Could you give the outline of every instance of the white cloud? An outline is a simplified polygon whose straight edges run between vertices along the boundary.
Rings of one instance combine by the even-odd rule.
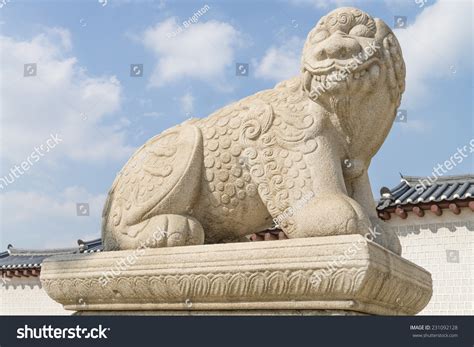
[[[407,132],[413,132],[421,134],[430,132],[432,129],[432,125],[428,122],[417,119],[408,119],[408,121],[404,123],[400,122],[401,123],[395,123],[402,131]]]
[[[58,27],[54,27],[52,28],[45,28],[44,31],[47,35],[48,40],[52,43],[63,48],[66,51],[70,51],[72,48],[72,43],[71,36],[70,32],[66,29]],[[57,43],[53,40],[57,38]]]
[[[131,150],[125,143],[125,136],[121,120],[108,117],[120,108],[121,94],[121,83],[113,76],[92,77],[83,68],[79,66],[75,57],[67,56],[72,47],[70,33],[63,28],[48,29],[29,40],[19,40],[6,36],[0,36],[0,48],[3,52],[0,73],[3,81],[9,81],[0,85],[1,106],[1,158],[14,163],[22,160],[31,153],[34,147],[42,143],[52,133],[58,133],[64,141],[49,156],[47,160],[60,159],[68,159],[89,161],[122,159],[128,156]],[[22,76],[25,63],[36,63],[38,75],[27,77]],[[107,120],[114,125],[106,125]]]
[[[362,5],[368,5],[369,1],[365,0],[289,0],[290,3],[294,5],[305,6],[311,6],[318,9],[327,9],[346,6],[351,7]],[[393,9],[403,7],[411,6],[412,2],[418,6],[417,1],[423,1],[421,0],[385,0],[384,3],[389,7]],[[373,0],[373,2],[379,2],[379,0]]]
[[[155,54],[157,61],[150,80],[150,86],[161,87],[171,82],[183,79],[195,79],[210,82],[215,86],[225,88],[224,78],[225,70],[231,67],[234,62],[235,49],[239,44],[239,32],[228,23],[216,21],[200,22],[195,24],[177,33],[178,24],[175,18],[170,18],[146,30],[143,34],[142,43]]]
[[[187,93],[180,97],[179,100],[182,111],[186,114],[189,114],[193,112],[194,108],[194,96],[189,92],[187,92]]]
[[[87,239],[100,237],[101,213],[106,196],[89,194],[85,189],[76,186],[66,188],[55,197],[37,192],[28,192],[12,191],[0,194],[0,208],[2,215],[0,227],[1,227],[2,247],[10,243],[19,248],[32,247],[44,248],[59,247],[73,247],[78,238]],[[76,203],[89,203],[89,216],[76,216]]]
[[[331,1],[330,0],[324,1],[326,0],[290,0],[290,3],[296,5],[308,5],[312,6],[316,8],[327,8],[329,5]]]
[[[137,100],[139,105],[141,106],[139,107],[151,107],[152,105],[152,100],[148,98],[138,98]]]
[[[155,111],[150,111],[152,112],[147,112],[143,113],[143,115],[144,117],[159,118],[163,116],[163,113]]]
[[[356,1],[352,0],[290,0],[290,3],[296,5],[307,5],[320,9],[327,9],[331,7],[335,7],[348,6],[352,5],[353,6]]]
[[[255,75],[262,78],[276,81],[280,81],[297,75],[300,69],[300,64],[301,54],[304,43],[304,39],[294,36],[280,46],[273,46],[268,49],[261,61],[256,63],[257,66]]]
[[[422,12],[417,16],[415,21],[405,29],[396,29],[395,33],[401,45],[407,68],[407,89],[404,95],[404,104],[415,104],[428,94],[430,80],[439,79],[453,78],[453,71],[459,74],[464,69],[470,69],[472,54],[472,30],[471,26],[472,18],[472,4],[468,1],[459,1],[441,0],[431,6],[425,6]]]

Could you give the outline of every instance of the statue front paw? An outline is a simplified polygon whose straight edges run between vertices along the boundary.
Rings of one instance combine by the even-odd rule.
[[[311,200],[299,211],[295,215],[293,229],[289,234],[290,238],[299,237],[330,236],[336,235],[359,234],[365,234],[368,230],[370,226],[370,221],[359,204],[349,197],[342,194],[330,194],[322,196],[316,196]]]

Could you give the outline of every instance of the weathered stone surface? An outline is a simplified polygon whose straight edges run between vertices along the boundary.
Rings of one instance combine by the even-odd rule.
[[[49,295],[68,309],[86,313],[209,314],[415,314],[426,306],[432,294],[430,274],[399,256],[401,250],[398,238],[378,220],[367,172],[371,159],[381,146],[391,127],[404,90],[405,68],[399,44],[388,25],[355,8],[340,8],[323,17],[309,34],[303,50],[301,74],[276,86],[231,104],[202,119],[191,119],[152,138],[134,154],[115,179],[104,208],[102,232],[105,252],[97,254],[64,256],[46,259],[40,279]],[[289,239],[276,241],[237,243],[245,236],[271,227],[273,219]],[[364,242],[369,229],[374,242]]]
[[[90,254],[61,256],[49,258],[44,262],[41,276],[42,284],[49,295],[70,310],[98,312],[103,311],[125,311],[158,314],[176,313],[191,314],[222,313],[230,309],[236,314],[328,314],[349,312],[372,314],[415,314],[425,307],[431,296],[431,278],[428,272],[359,235],[337,236],[273,241],[146,249],[138,256],[130,250]],[[117,264],[125,264],[125,259],[136,259],[117,271]],[[104,273],[108,273],[115,268],[115,275],[104,281]]]
[[[102,233],[106,250],[134,249],[150,238],[158,228],[164,230],[172,240],[150,241],[150,247],[161,247],[238,241],[243,236],[271,227],[274,218],[290,239],[297,238],[365,233],[368,227],[378,226],[383,233],[374,241],[399,254],[401,250],[397,237],[378,220],[367,172],[371,159],[381,146],[391,127],[404,90],[405,68],[399,44],[389,27],[382,21],[354,8],[340,8],[323,17],[309,34],[304,47],[300,75],[278,84],[275,88],[257,93],[218,110],[206,118],[189,120],[152,138],[134,154],[115,179],[104,208]],[[307,195],[314,197],[302,204],[298,203]]]

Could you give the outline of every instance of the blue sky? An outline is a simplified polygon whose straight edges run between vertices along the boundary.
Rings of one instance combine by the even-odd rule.
[[[423,1],[419,0],[354,1],[334,0],[226,1],[133,1],[129,0],[35,1],[5,0],[0,6],[0,154],[1,158],[0,177],[8,176],[12,168],[26,160],[36,148],[57,133],[61,141],[36,161],[12,183],[0,188],[0,250],[10,243],[18,247],[50,247],[73,246],[78,238],[89,239],[100,236],[100,215],[105,196],[116,174],[133,151],[150,137],[190,117],[204,117],[220,107],[263,89],[272,88],[277,82],[297,74],[301,50],[306,35],[321,17],[334,8],[344,5],[359,7],[393,27],[395,15],[407,17],[406,28],[394,30],[401,44],[407,66],[407,88],[400,108],[407,111],[408,121],[395,123],[384,145],[373,160],[370,175],[376,197],[381,186],[396,186],[399,181],[399,172],[408,175],[430,175],[434,166],[446,160],[474,137],[472,64],[473,58],[472,2],[460,0]],[[472,154],[448,174],[474,173],[474,160]],[[168,37],[180,24],[206,5],[197,21],[173,37]],[[249,63],[249,75],[245,77],[235,75],[235,63]],[[130,64],[143,64],[143,77],[130,77]],[[89,203],[89,216],[77,216],[76,203]],[[36,63],[36,75],[24,77],[24,64]]]

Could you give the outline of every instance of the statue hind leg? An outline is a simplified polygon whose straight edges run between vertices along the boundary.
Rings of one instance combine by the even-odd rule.
[[[203,163],[203,147],[201,130],[195,126],[187,125],[172,129],[151,139],[136,152],[123,168],[113,184],[104,207],[102,236],[105,250],[136,249],[140,247],[149,247],[153,248],[202,244],[204,240],[204,232],[200,223],[193,217],[189,216],[199,194],[201,186],[201,171]]]
[[[135,225],[127,226],[123,229],[112,232],[104,230],[103,237],[104,249],[109,250],[137,249],[142,248],[155,248],[179,246],[194,245],[199,245],[204,243],[204,231],[201,224],[193,217],[184,215],[170,214],[163,214],[154,216]]]

